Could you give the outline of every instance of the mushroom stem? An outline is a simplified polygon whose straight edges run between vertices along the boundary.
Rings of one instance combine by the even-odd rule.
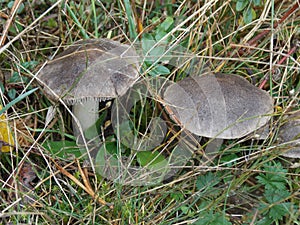
[[[79,123],[73,120],[73,128],[74,134],[77,139],[77,143],[80,144],[84,144],[83,138],[84,139],[85,137],[88,141],[89,140],[95,139],[98,135],[97,126],[96,127],[96,122],[98,118],[99,103],[97,100],[93,99],[88,99],[82,103],[78,103],[73,106],[73,113],[77,119],[78,119]],[[82,129],[83,133],[80,130]],[[97,143],[100,143],[100,139],[99,142]]]

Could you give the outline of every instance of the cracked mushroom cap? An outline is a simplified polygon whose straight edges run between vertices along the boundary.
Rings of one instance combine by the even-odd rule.
[[[164,93],[163,98],[174,114],[184,127],[191,132],[197,135],[211,138],[218,137],[216,138],[229,139],[240,138],[256,130],[266,124],[270,120],[270,115],[273,111],[273,101],[270,95],[266,92],[251,84],[245,79],[236,75],[228,75],[219,73],[214,75],[213,74],[194,77],[187,77],[177,83],[174,83],[167,87]]]
[[[68,104],[72,104],[89,99],[107,100],[123,95],[134,83],[138,78],[138,56],[132,47],[118,42],[106,39],[92,39],[88,40],[82,40],[74,43],[64,51],[46,64],[37,77],[44,87],[46,93],[50,99],[55,100],[62,98]]]

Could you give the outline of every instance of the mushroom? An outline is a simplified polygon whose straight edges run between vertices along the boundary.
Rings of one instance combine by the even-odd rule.
[[[300,158],[300,111],[297,111],[292,114],[286,117],[286,121],[285,122],[279,129],[278,137],[279,139],[279,143],[282,144],[287,144],[289,148],[289,149],[280,155],[291,158]]]
[[[135,82],[138,78],[137,62],[138,58],[136,53],[132,47],[118,42],[106,39],[91,39],[89,40],[83,40],[76,42],[52,60],[50,60],[37,76],[38,81],[44,86],[45,94],[51,99],[57,101],[60,97],[67,105],[73,105],[73,113],[78,120],[83,131],[89,128],[93,128],[94,137],[97,137],[97,131],[95,124],[98,117],[99,101],[111,99],[124,94]],[[75,137],[79,138],[81,133],[80,130],[73,119],[73,127]]]
[[[222,143],[219,139],[231,139],[240,138],[256,130],[266,124],[270,120],[270,115],[273,111],[273,101],[271,97],[268,93],[251,84],[245,79],[236,75],[228,75],[219,73],[214,75],[191,76],[171,85],[165,90],[163,98],[183,127],[197,135],[215,139],[210,148],[217,149]],[[211,153],[212,149],[207,150]]]

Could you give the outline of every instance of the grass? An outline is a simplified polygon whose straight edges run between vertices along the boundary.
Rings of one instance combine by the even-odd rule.
[[[299,109],[299,48],[279,65],[280,61],[299,39],[299,11],[294,12],[272,32],[261,38],[255,47],[248,46],[247,42],[275,24],[293,6],[287,1],[267,1],[258,5],[245,1],[245,8],[237,10],[235,2],[223,1],[113,1],[97,1],[91,0],[58,2],[54,1],[23,1],[24,8],[11,17],[10,0],[2,0],[0,4],[0,25],[7,26],[6,41],[0,49],[1,99],[16,141],[16,150],[0,154],[0,224],[185,224],[299,224],[299,170],[297,162],[279,155],[281,149],[277,143],[277,127],[286,111]],[[70,107],[47,100],[35,77],[42,65],[75,40],[102,37],[139,45],[140,37],[147,45],[147,50],[151,57],[145,57],[141,76],[148,77],[162,74],[175,82],[192,73],[199,73],[207,64],[212,71],[239,74],[259,87],[267,73],[273,76],[264,87],[274,98],[275,110],[271,123],[271,131],[266,140],[255,140],[248,137],[237,140],[229,140],[224,143],[212,163],[207,165],[202,162],[203,149],[198,147],[186,164],[169,179],[152,186],[133,186],[111,181],[83,165],[83,159],[78,165],[74,157],[81,159],[72,130]],[[137,133],[146,132],[149,120],[161,111],[151,97],[132,112]],[[185,51],[184,57],[174,63],[165,64],[168,54],[168,46],[177,46],[179,43]],[[166,151],[162,145],[155,149],[163,155],[154,153],[149,164],[155,167],[166,159]],[[102,199],[113,204],[113,208],[99,203],[87,190],[92,190]],[[134,159],[134,163],[147,164],[141,156]],[[238,47],[244,47],[246,54],[237,56]],[[256,12],[256,18],[249,20],[251,8]],[[46,116],[53,105],[56,114]],[[100,123],[105,133],[106,122],[101,119]],[[139,37],[137,26],[145,28]],[[132,149],[126,149],[125,156],[132,154]],[[280,71],[278,77],[272,73],[275,69]],[[200,144],[205,146],[207,139],[202,139]],[[171,140],[173,135],[169,134],[165,141]],[[105,109],[102,113],[109,115],[109,110]],[[137,115],[140,110],[145,116]],[[107,142],[114,140],[106,137]],[[172,49],[172,55],[178,49]],[[13,18],[9,25],[8,18]],[[141,20],[137,24],[136,17]]]

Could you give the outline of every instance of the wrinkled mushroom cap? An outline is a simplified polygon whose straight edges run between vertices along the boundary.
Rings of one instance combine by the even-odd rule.
[[[195,77],[188,77],[167,87],[163,97],[166,103],[172,110],[175,115],[186,129],[197,135],[211,138],[215,137],[225,139],[231,139],[243,137],[266,124],[270,118],[270,115],[273,111],[273,101],[271,97],[268,93],[251,84],[245,79],[236,75],[227,75],[219,73],[215,75],[206,75]]]
[[[64,100],[67,104],[71,104],[88,99],[95,99],[104,100],[114,98],[123,94],[131,87],[138,77],[138,58],[136,53],[131,46],[122,44],[118,42],[106,39],[91,39],[76,42],[73,44],[47,64],[37,76],[38,80],[45,86],[45,91],[50,99],[57,100],[56,95]]]
[[[298,111],[286,117],[286,122],[279,128],[279,132],[278,136],[279,138],[279,142],[282,144],[286,143],[289,145],[290,149],[287,151],[281,154],[281,155],[292,158],[300,158],[300,111]]]

